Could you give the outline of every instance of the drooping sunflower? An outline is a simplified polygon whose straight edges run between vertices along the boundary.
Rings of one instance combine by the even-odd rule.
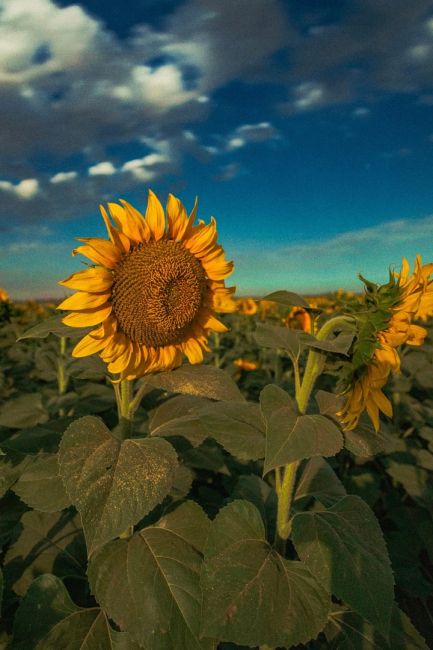
[[[399,347],[404,344],[416,346],[422,345],[428,331],[412,322],[419,316],[420,308],[433,311],[433,264],[422,265],[421,258],[417,255],[412,275],[408,261],[404,257],[401,272],[391,277],[389,283],[380,287],[366,281],[369,309],[363,314],[363,326],[364,334],[358,338],[357,347],[354,355],[356,371],[352,375],[353,380],[345,392],[346,403],[340,413],[343,426],[346,430],[351,430],[356,426],[363,411],[366,410],[373,423],[375,430],[379,431],[379,413],[383,412],[388,417],[392,416],[392,404],[382,391],[391,372],[400,372],[400,364]]]
[[[73,255],[82,254],[92,261],[91,267],[70,276],[59,284],[78,291],[58,305],[58,309],[72,311],[62,321],[72,327],[98,326],[76,344],[72,353],[74,357],[82,357],[97,353],[107,363],[109,372],[120,375],[121,379],[133,379],[150,372],[172,369],[180,365],[184,354],[193,365],[203,361],[203,351],[208,350],[207,337],[209,331],[224,332],[228,329],[214,317],[215,305],[219,298],[230,294],[230,289],[225,288],[224,281],[233,271],[233,262],[226,261],[223,249],[217,242],[216,223],[214,219],[207,225],[201,220],[195,225],[197,202],[189,216],[180,200],[170,194],[165,215],[162,205],[154,193],[150,191],[145,217],[126,201],[108,204],[109,215],[101,205],[101,212],[107,229],[109,240],[98,238],[78,238],[85,244],[73,250]]]

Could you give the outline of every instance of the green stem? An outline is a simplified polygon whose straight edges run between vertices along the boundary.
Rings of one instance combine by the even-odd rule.
[[[133,416],[131,416],[130,406],[132,394],[132,386],[129,380],[125,379],[120,381],[120,402],[118,406],[120,416],[119,421],[122,439],[126,438],[131,434],[132,428],[132,420]]]
[[[214,363],[215,367],[219,368],[221,364],[220,353],[220,337],[219,332],[214,331],[213,333],[214,351]]]
[[[66,372],[65,363],[66,344],[67,340],[66,337],[61,336],[60,339],[60,351],[58,359],[57,368],[57,373],[58,391],[60,396],[65,394],[67,389],[68,379]],[[64,408],[59,408],[59,413],[60,417],[64,417],[65,413]]]
[[[276,481],[278,499],[276,547],[284,547],[280,540],[287,540],[291,531],[291,522],[290,515],[295,485],[297,468],[300,461],[296,461],[285,466],[282,482],[276,474]],[[306,412],[311,393],[318,377],[323,370],[326,357],[325,353],[314,349],[310,349],[304,374],[301,383],[299,376],[299,370],[294,362],[295,376],[296,399],[299,411],[301,415]],[[344,316],[338,316],[326,322],[319,331],[316,338],[319,340],[325,340],[328,336],[338,325],[347,324],[350,317]]]
[[[277,546],[278,544],[278,538],[285,541],[289,537],[291,529],[290,516],[290,512],[293,496],[296,477],[296,473],[298,465],[298,460],[285,466],[278,497],[277,522]]]
[[[132,419],[140,404],[142,399],[149,385],[143,380],[137,391],[135,397],[130,401],[129,412]]]
[[[304,414],[307,408],[309,399],[316,380],[323,370],[327,353],[310,348],[306,366],[300,387],[296,394],[296,398],[298,405],[299,413]],[[337,316],[324,323],[316,337],[318,341],[322,341],[326,340],[328,336],[339,325],[348,324],[352,318],[347,316]]]

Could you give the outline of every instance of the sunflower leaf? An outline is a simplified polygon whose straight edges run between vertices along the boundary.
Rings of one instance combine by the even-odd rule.
[[[274,349],[283,349],[293,358],[297,358],[301,352],[302,344],[301,339],[302,331],[273,325],[266,323],[258,323],[254,336],[258,344],[263,347]]]
[[[109,541],[123,532],[129,526],[134,525],[163,500],[169,492],[174,479],[177,466],[177,457],[173,448],[166,440],[154,439],[128,439],[121,441],[115,438],[100,419],[92,416],[85,416],[72,423],[65,432],[59,450],[60,472],[67,492],[72,502],[81,514],[89,554],[99,546]]]
[[[151,424],[151,435],[164,437],[179,436],[186,438],[194,446],[199,446],[206,438],[212,438],[220,444],[231,454],[242,461],[263,459],[265,444],[264,429],[258,405],[252,402],[233,402],[229,401],[213,402],[206,400],[191,401],[191,396],[184,396],[170,400],[161,406],[162,413],[156,412]],[[170,409],[170,401],[177,402]],[[158,425],[154,429],[152,425],[155,421]]]
[[[17,339],[17,341],[32,338],[45,338],[51,334],[53,334],[59,337],[66,337],[72,339],[80,338],[89,332],[91,328],[73,328],[62,323],[65,314],[56,314],[33,326],[21,334]]]
[[[103,648],[109,650],[114,650],[122,647],[121,642],[130,650],[140,650],[129,638],[126,646],[126,633],[120,633],[113,630],[109,624],[105,614],[97,606],[87,609],[76,606],[71,599],[62,581],[54,575],[46,574],[36,579],[32,584],[21,602],[15,618],[12,650],[45,650],[61,648],[65,650],[89,650],[93,648]]]
[[[266,435],[266,446],[264,470],[264,474],[275,468],[303,459],[319,456],[333,456],[343,447],[343,439],[340,430],[332,420],[320,415],[298,415],[292,407],[282,407],[273,412],[267,420]]]
[[[394,604],[392,613],[389,643],[378,633],[373,626],[360,616],[351,610],[343,610],[340,606],[330,616],[329,622],[324,631],[331,650],[343,650],[343,648],[368,648],[372,650],[429,650],[425,641],[415,628],[407,615]]]
[[[10,546],[5,557],[5,578],[17,594],[24,595],[34,578],[45,573],[55,572],[59,577],[68,576],[84,576],[86,559],[85,544],[79,522],[79,518],[74,512],[66,511],[59,513],[45,513],[34,511],[25,512],[16,528],[17,539]]]
[[[238,644],[251,646],[264,645],[291,647],[308,641],[316,637],[325,625],[330,605],[330,597],[302,562],[285,560],[265,540],[263,523],[257,509],[249,501],[235,501],[222,509],[211,524],[202,572],[203,606],[203,634]]]
[[[21,498],[24,503],[34,509],[44,512],[56,512],[68,507],[71,503],[58,472],[58,463],[57,454],[41,454],[31,460],[18,480],[13,487],[13,491]]]
[[[90,560],[88,573],[92,592],[109,616],[136,641],[148,650],[161,650],[165,648],[175,648],[181,650],[211,650],[216,646],[213,641],[200,638],[201,595],[199,575],[202,558],[201,552],[209,525],[208,518],[196,503],[187,502],[155,524],[137,532],[128,540],[114,540],[98,550]]]
[[[273,301],[288,307],[292,307],[295,306],[310,309],[309,303],[303,298],[299,295],[295,293],[283,290],[279,290],[265,296],[263,300]]]
[[[313,457],[305,463],[304,467],[300,470],[300,479],[294,497],[295,501],[304,497],[313,497],[320,501],[325,507],[331,505],[346,495],[346,490],[329,464],[321,457]]]
[[[235,402],[246,401],[233,379],[224,371],[213,366],[184,364],[184,365],[172,371],[162,372],[146,377],[145,382],[156,388],[160,388],[168,392],[185,394],[198,396],[216,400],[237,401]]]
[[[42,397],[40,393],[25,393],[14,399],[10,400],[2,405],[0,412],[0,425],[5,427],[18,429],[35,425],[47,422],[49,417],[42,403]]]
[[[311,511],[297,514],[293,519],[292,540],[300,557],[324,587],[338,598],[346,602],[388,638],[394,594],[393,588],[394,580],[387,551],[382,532],[374,515],[369,506],[358,497],[348,495],[327,510],[318,512]]]

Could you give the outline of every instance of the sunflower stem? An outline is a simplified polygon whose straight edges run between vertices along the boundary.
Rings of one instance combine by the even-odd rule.
[[[130,402],[129,409],[129,413],[132,419],[140,404],[142,399],[148,387],[147,383],[143,380],[136,393],[134,397]]]
[[[130,407],[132,394],[132,386],[129,380],[125,379],[120,381],[120,416],[119,421],[122,439],[128,438],[132,431],[132,425],[133,415],[131,415]]]
[[[60,353],[58,358],[57,369],[57,373],[58,391],[60,396],[65,394],[67,388],[68,378],[66,374],[65,367],[65,363],[66,343],[67,339],[63,335],[60,339]],[[59,411],[60,417],[65,415],[64,409],[62,407]]]
[[[282,479],[278,480],[279,486],[277,490],[278,501],[277,518],[277,530],[275,544],[276,548],[284,548],[280,540],[286,541],[291,532],[291,520],[290,515],[296,479],[296,474],[299,462],[298,460],[285,466]],[[296,399],[300,415],[306,412],[309,400],[316,381],[323,370],[326,357],[326,353],[310,349],[304,374],[301,382],[295,368],[295,377]],[[325,340],[328,336],[338,325],[347,324],[350,319],[346,316],[338,316],[327,321],[322,327],[317,334],[317,340]]]

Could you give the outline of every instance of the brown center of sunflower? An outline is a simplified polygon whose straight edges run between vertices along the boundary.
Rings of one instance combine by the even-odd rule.
[[[179,343],[186,339],[189,329],[199,313],[206,291],[206,276],[200,261],[180,243],[168,240],[146,243],[135,248],[120,261],[115,270],[112,291],[113,310],[121,330],[134,342],[155,347]]]

